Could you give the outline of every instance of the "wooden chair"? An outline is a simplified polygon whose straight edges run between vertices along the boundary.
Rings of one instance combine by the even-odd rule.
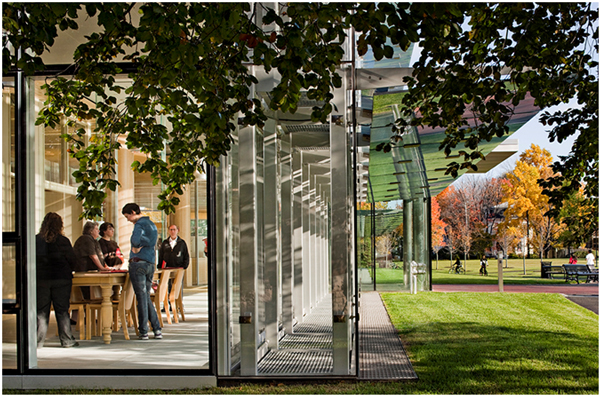
[[[119,300],[117,307],[118,312],[118,316],[120,319],[120,323],[123,329],[124,335],[126,340],[130,339],[128,331],[128,325],[131,323],[134,327],[137,335],[139,331],[137,324],[137,317],[135,299],[135,295],[133,285],[130,280],[129,274],[127,274],[126,278]],[[118,332],[118,326],[116,330]]]
[[[74,310],[78,311],[78,315],[76,327],[80,334],[80,340],[84,340],[86,336],[85,328],[86,308],[86,303],[83,298],[80,287],[76,286],[73,286],[71,291],[69,313],[70,313]]]
[[[125,339],[130,340],[128,328],[130,324],[135,326],[136,335],[140,333],[137,324],[137,315],[135,303],[135,295],[129,274],[127,274],[125,282],[121,291],[117,298],[113,299],[113,331],[118,331],[122,327]],[[86,324],[87,325],[88,339],[91,339],[91,336],[102,336],[102,326],[101,303],[92,303],[87,305],[87,314],[89,319]]]
[[[168,306],[168,281],[173,270],[167,269],[162,269],[158,275],[159,281],[158,288],[155,293],[150,295],[154,303],[158,317],[161,328],[163,327],[163,320],[160,305],[162,301],[167,315],[167,323],[172,324],[169,307]]]
[[[185,273],[185,269],[181,268],[174,270],[174,278],[172,282],[172,287],[171,292],[169,295],[170,306],[173,311],[173,315],[175,323],[179,323],[178,314],[180,312],[183,321],[185,321],[185,317],[183,309],[182,292],[182,286]],[[166,313],[168,308],[165,308]]]

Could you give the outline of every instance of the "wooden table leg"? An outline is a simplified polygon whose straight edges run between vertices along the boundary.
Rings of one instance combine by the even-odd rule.
[[[102,304],[101,308],[102,322],[102,329],[103,339],[105,344],[111,344],[111,339],[113,320],[113,311],[111,299],[112,293],[112,285],[102,285]]]

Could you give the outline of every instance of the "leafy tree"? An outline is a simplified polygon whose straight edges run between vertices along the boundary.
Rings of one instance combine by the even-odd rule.
[[[585,219],[597,217],[598,213],[592,213],[595,209],[593,204],[585,196],[582,187],[579,192],[574,193],[563,202],[560,208],[560,219],[565,226],[558,240],[570,251],[571,248],[578,248],[585,245],[591,241],[592,236],[598,229],[598,223],[593,221],[588,223]]]
[[[568,137],[578,134],[570,154],[551,165],[555,174],[550,178],[543,178],[544,193],[550,197],[553,209],[548,213],[557,219],[559,203],[583,186],[585,194],[595,208],[585,220],[597,223],[598,203],[598,7],[590,3],[464,3],[458,6],[458,12],[451,8],[422,6],[423,17],[420,21],[422,51],[411,78],[406,79],[410,88],[403,100],[405,106],[404,117],[399,119],[396,140],[400,140],[404,127],[426,125],[446,128],[446,138],[439,147],[448,155],[458,147],[462,162],[450,162],[447,173],[456,176],[459,169],[476,168],[475,162],[484,156],[478,148],[481,141],[489,141],[494,137],[505,136],[509,132],[507,122],[515,115],[514,108],[526,98],[533,98],[535,106],[544,109],[576,98],[581,108],[552,113],[546,112],[541,116],[541,122],[553,127],[549,133],[550,140],[561,142]],[[412,111],[417,107],[419,111],[414,119]],[[458,145],[464,143],[465,150]]]
[[[460,185],[460,189],[450,186],[440,193],[437,198],[440,205],[440,213],[443,220],[449,226],[446,230],[448,241],[452,244],[454,248],[458,248],[463,252],[465,262],[470,251],[474,235],[481,227],[479,208],[476,204],[476,192],[465,185]]]
[[[433,197],[431,200],[431,237],[432,239],[431,244],[434,251],[436,255],[436,269],[438,269],[438,252],[447,244],[444,240],[445,232],[447,225],[440,217],[440,208],[437,197]]]
[[[257,81],[247,65],[262,65],[267,72],[275,68],[281,77],[270,93],[270,109],[295,112],[302,92],[323,105],[313,108],[313,122],[324,122],[332,109],[332,90],[341,86],[340,69],[347,29],[357,32],[356,51],[363,56],[371,47],[376,60],[393,57],[392,43],[404,50],[417,41],[423,50],[409,81],[410,90],[404,98],[405,114],[398,122],[398,141],[405,123],[444,127],[447,135],[440,148],[448,155],[464,141],[465,149],[458,149],[463,162],[449,162],[447,171],[456,176],[459,168],[475,168],[473,162],[483,157],[477,143],[507,134],[514,107],[530,94],[541,109],[578,97],[583,109],[542,118],[550,125],[557,125],[549,136],[558,140],[579,132],[573,152],[557,166],[566,168],[547,182],[562,186],[552,191],[559,195],[576,190],[584,178],[586,198],[597,196],[598,131],[597,126],[598,93],[597,78],[592,70],[598,66],[586,47],[597,46],[597,11],[588,3],[292,3],[284,5],[279,13],[260,3],[46,3],[3,3],[3,73],[19,69],[28,75],[45,68],[40,56],[51,47],[60,30],[77,30],[79,20],[96,17],[99,24],[73,54],[72,77],[66,79],[59,74],[45,86],[48,99],[38,121],[51,127],[63,118],[96,119],[97,137],[89,146],[83,145],[83,129],[73,136],[73,156],[80,160],[78,198],[83,201],[84,217],[98,217],[106,189],[114,190],[118,183],[114,178],[114,152],[124,138],[128,148],[137,148],[148,157],[143,163],[133,163],[134,170],[148,173],[165,185],[159,208],[172,213],[184,186],[193,180],[195,171],[207,164],[218,165],[220,156],[227,153],[236,123],[261,126],[265,119],[262,103],[249,95]],[[121,61],[129,62],[130,87],[118,83],[116,76],[124,72]],[[158,116],[165,116],[173,128],[158,123]],[[160,155],[165,147],[170,154],[165,161]],[[509,70],[509,79],[502,77],[503,70]],[[474,126],[466,120],[474,116]],[[140,13],[139,23],[132,14]],[[414,109],[420,112],[412,119]]]
[[[540,258],[544,258],[544,253],[556,239],[563,227],[553,218],[545,214],[552,208],[548,196],[543,194],[543,190],[537,180],[552,177],[552,171],[550,167],[552,160],[551,154],[545,149],[541,149],[538,145],[532,144],[531,148],[522,153],[516,164],[514,171],[507,175],[507,183],[503,184],[505,192],[505,201],[508,205],[505,214],[505,227],[517,227],[527,221],[531,233],[530,237],[534,241],[533,248],[539,254]]]

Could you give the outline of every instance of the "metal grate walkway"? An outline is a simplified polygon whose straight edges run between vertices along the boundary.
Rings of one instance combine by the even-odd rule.
[[[403,347],[397,332],[390,320],[379,294],[375,292],[363,293],[360,300],[360,312],[359,331],[360,351],[359,360],[360,366],[359,379],[364,380],[412,380],[418,378]]]
[[[329,296],[305,317],[303,322],[294,327],[294,333],[285,335],[279,342],[279,350],[270,351],[258,364],[258,375],[331,375],[333,371],[332,340],[331,297]],[[391,323],[378,292],[362,293],[361,301],[359,329],[360,345],[360,367],[358,378],[362,380],[412,380],[418,378],[409,360],[396,331]]]

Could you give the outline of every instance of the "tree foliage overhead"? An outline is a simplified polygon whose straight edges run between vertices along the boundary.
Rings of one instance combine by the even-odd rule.
[[[579,133],[570,154],[552,165],[555,176],[544,180],[545,191],[556,207],[566,198],[584,186],[586,196],[593,200],[598,213],[598,6],[591,3],[482,3],[466,4],[458,5],[459,13],[449,8],[445,12],[424,6],[421,24],[421,45],[423,50],[412,75],[407,81],[410,89],[404,100],[406,118],[399,118],[396,139],[400,139],[403,128],[409,123],[414,126],[428,125],[446,127],[446,137],[440,148],[448,155],[462,143],[470,150],[460,150],[463,161],[449,164],[447,173],[456,176],[459,169],[476,168],[475,162],[484,156],[478,148],[480,142],[505,135],[509,132],[507,123],[515,114],[515,107],[530,95],[542,110],[575,98],[582,108],[552,113],[545,112],[541,117],[542,123],[553,127],[549,132],[550,141],[562,142],[568,137]],[[418,108],[417,116],[411,120],[412,110]],[[551,215],[558,217],[558,211],[552,211]]]
[[[83,145],[83,129],[73,136],[74,156],[80,161],[78,199],[83,200],[85,217],[98,217],[107,189],[114,190],[118,184],[114,177],[115,153],[121,141],[147,155],[145,162],[132,164],[136,171],[148,172],[165,186],[159,208],[172,213],[184,186],[194,180],[194,173],[205,164],[218,165],[220,156],[227,153],[237,123],[261,126],[265,119],[264,104],[250,94],[257,81],[248,65],[261,65],[267,70],[277,70],[281,78],[270,94],[270,109],[295,112],[302,92],[323,105],[313,109],[313,122],[325,122],[332,109],[333,90],[341,86],[340,68],[349,27],[356,32],[356,51],[362,56],[371,48],[376,60],[395,54],[390,42],[404,50],[417,41],[423,49],[408,84],[411,88],[405,99],[407,114],[419,109],[413,124],[445,127],[447,136],[440,148],[448,154],[464,141],[468,150],[460,150],[463,161],[450,163],[448,170],[453,175],[482,157],[477,143],[505,134],[514,106],[531,94],[541,109],[577,97],[583,109],[542,118],[550,125],[555,125],[550,138],[561,140],[579,131],[580,135],[570,156],[554,166],[565,166],[556,179],[548,180],[561,186],[554,195],[576,190],[584,181],[587,197],[597,197],[598,136],[597,123],[597,62],[589,56],[588,46],[597,47],[597,10],[584,3],[533,4],[529,3],[287,3],[277,12],[259,3],[189,3],[3,3],[3,73],[20,69],[29,76],[45,68],[40,56],[51,47],[60,31],[77,30],[80,19],[97,18],[97,27],[73,53],[73,75],[66,78],[58,75],[46,85],[47,101],[38,122],[52,127],[65,115],[71,123],[78,119],[96,119],[96,139],[89,145]],[[117,82],[123,60],[134,67],[128,74],[132,85],[124,86]],[[476,126],[467,126],[466,118],[475,115]],[[159,122],[159,116],[167,118],[172,129]],[[510,70],[509,79],[503,78],[504,69]],[[166,160],[161,156],[165,148],[169,154]]]

